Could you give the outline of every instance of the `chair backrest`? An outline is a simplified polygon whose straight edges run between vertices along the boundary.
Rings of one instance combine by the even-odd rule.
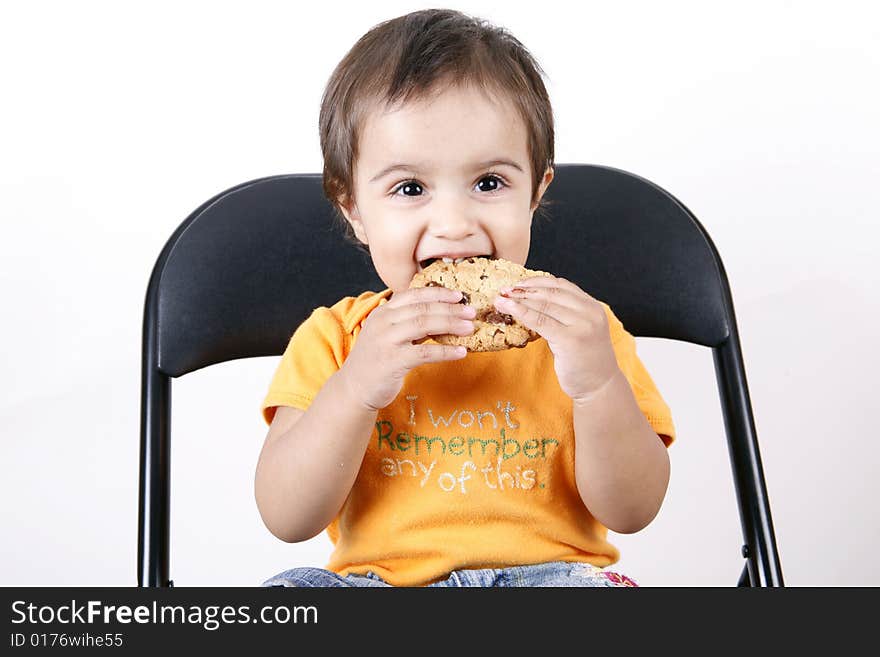
[[[168,586],[168,445],[170,438],[170,379],[213,364],[241,358],[282,354],[295,328],[317,307],[369,290],[385,289],[366,254],[345,241],[333,220],[333,209],[323,195],[320,174],[292,174],[255,179],[222,192],[196,209],[171,236],[156,262],[147,292],[144,312],[138,578],[140,585]],[[549,202],[548,217],[535,216],[528,266],[570,279],[610,306],[631,334],[685,341],[713,348],[744,536],[743,555],[747,559],[740,584],[783,585],[729,288],[721,260],[709,236],[691,212],[673,196],[648,180],[618,169],[585,164],[558,164],[545,197]]]

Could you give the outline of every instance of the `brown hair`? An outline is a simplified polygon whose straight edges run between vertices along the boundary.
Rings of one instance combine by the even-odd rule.
[[[531,206],[535,205],[538,186],[547,168],[554,165],[554,129],[552,109],[541,75],[546,75],[526,48],[506,30],[481,19],[448,9],[427,9],[410,13],[378,24],[361,37],[337,65],[328,82],[322,98],[319,119],[320,141],[323,158],[323,191],[335,210],[348,240],[363,248],[339,209],[341,203],[348,207],[354,199],[353,169],[358,153],[358,141],[365,117],[375,108],[427,98],[453,84],[472,84],[511,100],[526,126],[532,177]],[[542,212],[549,200],[542,199],[535,211]]]

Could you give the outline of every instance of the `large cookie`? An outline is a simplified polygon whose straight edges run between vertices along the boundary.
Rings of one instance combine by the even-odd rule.
[[[547,272],[531,270],[507,260],[481,257],[469,257],[455,263],[438,259],[413,277],[409,288],[437,285],[456,290],[461,290],[464,294],[460,303],[467,303],[476,309],[475,332],[469,336],[446,334],[429,337],[440,344],[465,346],[470,352],[497,351],[516,347],[520,348],[540,337],[508,314],[498,312],[492,304],[500,288],[534,276],[551,276]]]

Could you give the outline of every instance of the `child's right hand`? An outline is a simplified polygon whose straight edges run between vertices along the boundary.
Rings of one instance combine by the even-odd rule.
[[[413,342],[431,335],[452,334],[473,335],[475,311],[473,307],[460,304],[462,292],[438,286],[414,288],[393,294],[391,300],[373,310],[366,319],[350,353],[340,370],[350,393],[369,410],[376,411],[389,405],[400,392],[406,373],[423,363],[457,360],[466,356],[465,347]]]

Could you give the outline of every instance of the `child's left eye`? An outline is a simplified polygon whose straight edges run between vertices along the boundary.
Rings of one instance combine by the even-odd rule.
[[[494,174],[488,174],[479,180],[477,184],[486,180],[494,180],[499,185],[495,189],[489,190],[490,193],[500,191],[501,188],[506,187],[506,184],[503,179],[498,176]]]
[[[506,182],[499,176],[493,173],[489,173],[480,178],[476,185],[478,185],[484,181],[491,180],[496,181],[496,188],[487,191],[486,194],[493,194],[497,193],[507,186]],[[399,191],[407,189],[420,188],[422,187],[421,183],[414,179],[410,179],[401,183],[394,188],[391,195],[397,196]],[[421,194],[414,196],[410,194],[403,194],[403,196],[410,198],[418,198]]]

